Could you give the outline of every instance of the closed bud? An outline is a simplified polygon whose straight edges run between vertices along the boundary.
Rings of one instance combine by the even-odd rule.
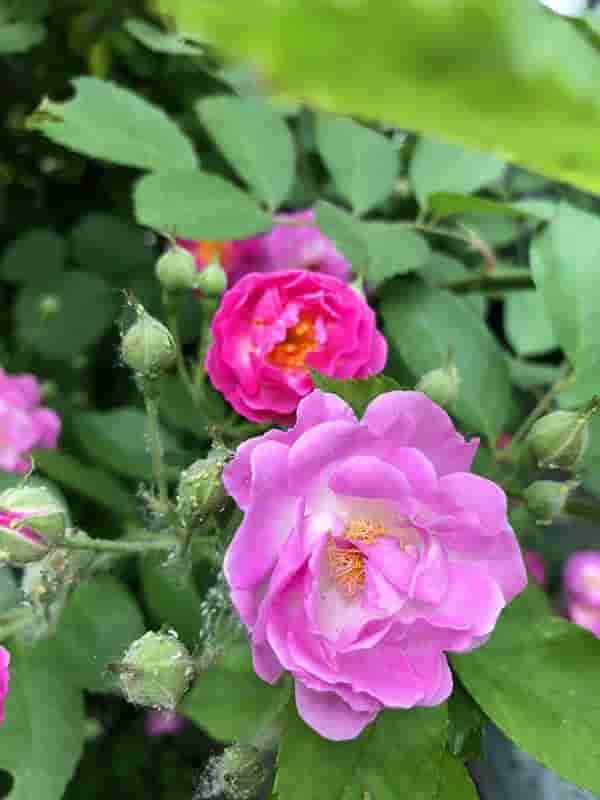
[[[118,673],[122,690],[127,700],[136,705],[169,711],[174,711],[188,689],[195,673],[194,663],[187,649],[174,633],[158,633],[150,631],[130,645],[122,660],[114,669]]]
[[[445,365],[437,369],[431,371],[422,376],[420,380],[416,386],[416,390],[424,393],[434,402],[443,408],[448,408],[454,404],[458,397],[460,382],[460,377],[457,368],[453,361],[449,359]]]
[[[217,261],[213,261],[204,268],[197,276],[195,282],[195,288],[200,290],[205,295],[211,297],[220,297],[225,291],[227,287],[227,278],[225,273]]]
[[[170,292],[181,292],[194,288],[197,275],[195,259],[189,251],[173,243],[158,260],[156,267],[156,275],[163,288]]]
[[[264,766],[261,762],[259,750],[253,746],[236,744],[226,749],[216,765],[215,776],[223,793],[228,800],[251,800],[257,796],[264,784],[266,775]]]
[[[49,294],[44,296],[39,300],[39,304],[38,306],[41,317],[47,320],[55,317],[62,311],[62,302],[59,296]]]
[[[30,528],[23,525],[23,515],[16,512],[4,511],[0,510],[0,563],[7,563],[12,565],[21,566],[40,560],[46,555],[49,549],[43,538]]]
[[[197,519],[220,508],[225,501],[226,495],[222,480],[222,473],[230,454],[224,446],[215,443],[209,452],[206,458],[196,461],[182,473],[178,487],[177,500],[178,513],[187,524],[191,524]]]
[[[531,450],[540,467],[571,469],[575,467],[585,453],[589,441],[588,420],[588,414],[563,411],[556,411],[541,418],[534,424],[527,438]]]
[[[0,511],[15,512],[19,515],[20,519],[19,525],[31,530],[50,544],[57,544],[63,540],[68,524],[68,517],[66,508],[53,492],[44,487],[23,487],[10,489],[0,494]]]
[[[140,305],[136,307],[137,318],[122,338],[121,351],[125,364],[142,377],[152,379],[159,377],[161,373],[168,371],[174,366],[176,359],[176,346],[172,335],[165,326],[146,312]]]
[[[546,480],[542,480],[533,482],[524,492],[524,498],[527,508],[534,516],[538,524],[547,525],[563,512],[570,492],[578,483],[569,481],[562,483]]]

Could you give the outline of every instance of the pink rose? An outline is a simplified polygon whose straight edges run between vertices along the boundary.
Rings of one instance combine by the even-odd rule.
[[[527,570],[531,576],[540,587],[545,588],[546,586],[547,580],[545,564],[537,552],[533,551],[524,551],[523,556]]]
[[[567,616],[573,623],[590,631],[596,638],[600,638],[600,609],[595,607],[591,607],[571,599],[567,604]]]
[[[9,687],[9,673],[10,653],[0,645],[0,724],[4,722],[5,716],[5,703]]]
[[[592,551],[582,550],[572,554],[566,562],[563,572],[563,580],[566,591],[571,599],[588,607],[600,608],[600,551]]]
[[[41,393],[38,381],[33,375],[8,375],[0,366],[0,469],[12,472],[25,473],[31,468],[31,460],[26,456],[30,451],[37,448],[54,449],[56,445],[61,426],[60,419],[54,411],[40,406]]]
[[[243,443],[223,475],[227,490],[245,514],[226,555],[224,568],[234,603],[250,633],[255,670],[262,679],[273,684],[286,669],[294,676],[297,710],[306,723],[327,739],[340,740],[355,738],[383,709],[438,705],[452,693],[452,679],[445,653],[469,651],[488,639],[504,606],[526,586],[527,578],[518,543],[508,522],[506,496],[496,484],[468,472],[479,440],[466,441],[457,433],[449,416],[422,393],[409,391],[384,393],[369,405],[360,423],[350,408],[335,395],[315,391],[299,403],[296,426],[287,431],[274,430]]]
[[[387,354],[387,344],[377,329],[374,312],[360,295],[337,278],[303,271],[289,271],[259,275],[247,275],[223,296],[220,306],[212,321],[212,344],[207,354],[206,368],[212,382],[239,414],[255,422],[275,421],[290,424],[300,399],[313,390],[309,367],[335,379],[363,378],[383,370]]]

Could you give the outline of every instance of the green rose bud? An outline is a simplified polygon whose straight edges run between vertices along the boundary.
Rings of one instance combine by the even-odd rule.
[[[28,528],[41,537],[48,543],[55,544],[63,540],[68,524],[68,517],[67,510],[63,504],[52,491],[45,487],[24,487],[10,489],[0,494],[0,511],[15,512],[22,516],[18,526]]]
[[[206,458],[196,461],[181,474],[177,495],[177,509],[181,518],[188,524],[220,508],[225,501],[226,494],[222,481],[222,473],[230,454],[223,445],[214,444]]]
[[[129,702],[142,706],[173,711],[186,693],[195,674],[194,662],[185,646],[174,633],[158,633],[150,631],[131,644],[120,663],[114,668],[119,676],[122,691]]]
[[[524,492],[524,498],[527,508],[535,517],[538,524],[547,525],[563,512],[570,492],[579,484],[569,481],[562,483],[546,480],[541,480],[533,482]]]
[[[167,328],[160,322],[147,313],[142,307],[136,307],[137,319],[123,336],[121,347],[122,356],[126,365],[143,378],[154,379],[174,366],[176,359],[176,346],[173,337]]]
[[[158,260],[156,267],[156,275],[163,288],[170,292],[182,292],[194,288],[197,275],[195,259],[189,251],[177,245],[173,244]]]
[[[434,402],[443,408],[447,409],[453,405],[458,398],[460,383],[460,377],[456,366],[453,361],[449,360],[444,366],[429,372],[423,375],[416,386],[416,390],[424,393]]]
[[[580,461],[586,450],[589,442],[588,419],[589,414],[563,411],[556,411],[541,418],[534,424],[527,438],[531,451],[541,467],[572,469]]]
[[[251,800],[257,796],[265,781],[266,773],[257,748],[247,745],[236,744],[226,749],[216,765],[216,777],[219,785],[222,789],[225,797],[231,800]]]
[[[204,295],[212,297],[220,297],[225,291],[227,287],[227,278],[225,272],[217,262],[213,261],[197,275],[195,283],[195,288],[199,289]]]
[[[43,559],[48,552],[49,548],[45,541],[30,528],[22,526],[22,520],[20,515],[9,512],[0,512],[0,563],[6,563],[18,566],[22,566]]]

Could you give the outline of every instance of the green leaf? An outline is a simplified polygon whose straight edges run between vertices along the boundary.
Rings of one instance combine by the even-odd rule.
[[[193,434],[200,440],[205,440],[209,438],[207,429],[208,421],[203,415],[193,404],[189,393],[177,375],[166,375],[161,382],[160,401],[160,409],[165,419],[173,426]]]
[[[507,362],[509,369],[511,382],[520,387],[526,389],[537,386],[553,384],[560,378],[561,372],[560,367],[523,361],[513,358],[507,357]]]
[[[136,185],[134,196],[136,216],[139,223],[157,230],[192,239],[224,240],[245,238],[267,231],[273,224],[272,217],[266,213],[246,194],[223,178],[196,170],[184,171],[173,171],[145,176]]]
[[[427,264],[420,269],[420,276],[429,286],[439,286],[451,281],[469,277],[471,271],[459,260],[439,251],[433,251]],[[487,300],[484,294],[473,292],[466,294],[462,299],[482,316],[487,312]]]
[[[440,366],[446,357],[449,346],[453,347],[455,360],[461,380],[459,396],[452,413],[470,430],[484,433],[493,442],[502,431],[513,410],[514,401],[512,397],[507,365],[500,347],[480,317],[460,298],[446,291],[432,289],[420,284],[399,281],[391,285],[383,299],[381,309],[389,341],[398,351],[416,377]]]
[[[73,685],[90,691],[103,692],[114,688],[114,679],[106,672],[109,663],[119,660],[126,648],[135,640],[143,635],[145,629],[143,617],[133,595],[116,578],[104,576],[85,581],[75,590],[61,616],[59,626],[54,641],[59,657],[60,668]]]
[[[433,797],[437,800],[479,800],[479,795],[463,762],[449,753],[444,751],[441,762],[438,789]]]
[[[399,158],[396,149],[386,137],[348,119],[321,114],[317,116],[315,130],[316,146],[331,175],[338,190],[349,203],[356,214],[362,215],[386,199],[393,190],[399,168]]]
[[[45,26],[40,23],[23,21],[4,25],[0,19],[0,55],[4,55],[25,52],[37,45],[45,38],[46,32]]]
[[[201,611],[201,598],[190,573],[176,573],[164,565],[164,555],[157,556],[147,556],[140,560],[139,571],[145,604],[153,618],[159,623],[175,629],[182,640],[191,648],[197,644],[202,622]]]
[[[439,192],[448,192],[460,194],[470,194],[500,179],[506,165],[497,158],[480,153],[465,150],[460,147],[424,139],[420,139],[415,148],[409,169],[409,174],[412,186],[421,206],[428,206],[430,196]]]
[[[428,800],[436,798],[444,752],[447,722],[447,708],[443,705],[429,709],[412,709],[408,711],[385,711],[354,740],[339,742],[323,739],[300,719],[293,707],[288,711],[278,753],[275,791],[280,800],[321,800],[325,798],[351,800],[363,800],[370,795],[376,800],[396,800],[403,798],[414,800]]]
[[[283,203],[291,190],[295,174],[295,148],[291,134],[280,114],[263,100],[256,98],[239,98],[232,95],[205,98],[195,106],[202,123],[219,149],[242,180],[246,182],[252,191],[273,210]]]
[[[136,18],[131,18],[125,21],[124,26],[128,33],[144,46],[155,52],[174,55],[202,55],[202,49],[196,45],[186,42],[179,34],[164,32],[158,27],[142,19]]]
[[[43,228],[33,228],[18,237],[9,244],[4,251],[0,263],[0,277],[11,283],[22,284],[31,284],[43,282],[47,276],[59,272],[63,269],[66,255],[66,244],[64,238],[51,229]]]
[[[44,99],[39,107],[29,118],[29,127],[39,131],[56,143],[91,157],[129,166],[152,170],[194,168],[198,163],[192,144],[163,111],[132,91],[93,77],[86,76],[74,79],[75,97],[62,103]]]
[[[520,219],[531,217],[535,221],[547,221],[553,218],[556,212],[556,204],[549,201],[527,201],[507,203],[485,198],[446,192],[439,192],[429,195],[427,203],[429,210],[434,217],[438,219],[459,214],[468,214],[504,216]]]
[[[251,670],[245,669],[240,670],[226,669],[222,666],[213,666],[203,673],[178,710],[208,732],[211,737],[223,742],[251,740],[276,717],[285,705],[289,697],[289,684],[285,679],[273,686],[262,681]]]
[[[531,249],[531,262],[534,281],[544,300],[558,342],[565,352],[575,371],[575,381],[571,388],[561,394],[561,403],[567,407],[576,408],[588,402],[594,394],[600,394],[600,284],[597,267],[600,256],[600,218],[563,203],[555,220],[533,241]]]
[[[336,394],[348,403],[360,418],[370,402],[382,393],[402,390],[401,386],[392,378],[382,374],[376,375],[366,379],[335,380],[313,371],[312,376],[315,387],[322,391]]]
[[[452,656],[453,664],[463,683],[484,711],[515,744],[564,778],[596,793],[600,792],[600,702],[597,691],[597,667],[600,656],[600,643],[587,632],[549,613],[540,590],[532,585],[505,609],[489,642],[472,653]]]
[[[137,407],[122,407],[104,411],[85,411],[74,414],[71,421],[79,443],[90,459],[102,466],[130,478],[150,480],[152,476],[152,465],[147,443],[147,421],[145,413]],[[174,480],[179,476],[181,466],[185,463],[186,457],[174,436],[162,427],[161,438],[165,452],[166,476]],[[169,466],[169,461],[179,461],[179,467],[174,465]]]
[[[13,570],[9,566],[0,567],[0,612],[5,612],[15,607],[19,601],[21,596]]]
[[[156,0],[156,8],[174,20],[182,32],[210,39],[236,58],[257,64],[288,97],[300,98],[321,108],[387,122],[512,161],[593,192],[600,192],[600,151],[597,146],[597,131],[600,125],[600,97],[595,89],[600,71],[600,57],[596,48],[571,24],[531,0],[449,0],[445,3],[410,0],[391,4],[386,0],[351,5],[333,0],[293,0],[275,5],[270,0],[190,3],[179,0]],[[360,64],[348,80],[348,64]]]
[[[151,273],[154,260],[153,250],[146,244],[143,230],[113,215],[100,212],[92,212],[81,218],[71,230],[70,235],[71,254],[74,261],[83,267],[110,277],[115,276],[121,279],[143,270]]]
[[[135,503],[124,485],[108,473],[97,467],[88,466],[67,453],[57,450],[38,450],[34,454],[36,468],[60,485],[69,490],[74,491],[94,501],[119,514],[132,514],[135,510]]]
[[[72,686],[62,670],[58,651],[53,641],[45,641],[33,646],[15,644],[9,647],[11,654],[11,675],[5,722],[0,728],[0,769],[6,769],[14,778],[14,785],[6,800],[60,800],[82,753],[84,734],[83,698],[80,691]]]
[[[99,277],[93,274],[77,271],[69,271],[50,276],[44,281],[25,288],[18,295],[15,310],[15,318],[18,337],[36,351],[49,358],[67,360],[77,355],[98,341],[113,321],[120,303],[119,293],[112,289]],[[56,302],[56,308],[50,313],[44,314],[44,304],[49,298]]]
[[[485,717],[470,695],[469,695],[455,678],[453,691],[448,703],[449,726],[448,731],[448,749],[451,754],[464,760],[481,758],[482,753],[482,729],[485,722]]]
[[[507,296],[505,302],[505,326],[507,338],[514,349],[519,356],[530,356],[543,354],[556,348],[558,344],[554,331],[546,313],[546,307],[542,296],[537,290],[528,290],[511,293]]]
[[[600,494],[600,416],[597,414],[589,420],[589,445],[578,468],[584,480],[584,486],[595,494]]]
[[[424,237],[406,226],[376,222],[363,224],[362,233],[366,240],[369,260],[366,275],[369,285],[377,286],[390,278],[416,270],[425,265],[430,258],[431,253],[428,243]]]
[[[315,207],[315,222],[322,232],[333,241],[336,247],[347,259],[358,272],[363,271],[368,266],[369,256],[366,239],[364,235],[362,223],[348,213],[324,201],[318,201]]]

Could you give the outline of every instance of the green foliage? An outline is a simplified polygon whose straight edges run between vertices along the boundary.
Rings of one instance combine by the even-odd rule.
[[[89,77],[83,77],[73,81],[76,93],[74,99],[61,103],[45,100],[29,119],[30,126],[61,145],[94,158],[148,170],[190,169],[198,165],[194,150],[188,139],[162,111],[135,93],[108,82]]]
[[[505,323],[507,338],[519,356],[529,356],[542,354],[556,348],[558,343],[550,321],[547,315],[543,298],[538,291],[522,291],[510,295],[505,301]]]
[[[508,203],[481,197],[475,197],[459,193],[440,191],[427,196],[427,209],[438,219],[459,214],[469,214],[512,217],[519,219],[530,218],[535,221],[540,220],[550,221],[556,212],[556,206],[552,201],[534,200]]]
[[[594,792],[600,791],[600,708],[595,690],[600,643],[587,633],[556,616],[550,616],[537,588],[531,586],[504,611],[488,644],[472,653],[452,656],[452,662],[461,680],[480,706],[510,739],[535,758],[565,778]],[[566,744],[576,739],[578,744],[575,748]]]
[[[295,172],[295,151],[293,139],[284,121],[278,112],[262,100],[251,98],[243,99],[231,96],[209,97],[197,103],[196,109],[202,123],[235,172],[245,181],[258,198],[273,210],[284,202],[291,189]]]
[[[431,253],[426,239],[418,233],[405,226],[375,222],[363,224],[362,233],[366,241],[369,261],[367,266],[366,275],[369,285],[375,287],[389,279],[421,268],[429,261]]]
[[[93,212],[83,216],[71,230],[69,239],[73,261],[83,268],[91,269],[109,279],[116,280],[140,272],[150,273],[153,262],[152,252],[144,242],[144,231],[116,216],[100,212]]]
[[[160,53],[175,55],[201,55],[202,51],[198,46],[192,43],[187,43],[182,37],[175,33],[168,33],[163,31],[158,27],[142,19],[136,18],[131,18],[125,21],[125,28],[129,34],[142,44],[151,50]]]
[[[316,121],[316,144],[319,152],[332,176],[337,189],[353,208],[355,214],[362,215],[384,200],[391,194],[398,174],[399,162],[398,154],[387,138],[350,120],[321,114]]]
[[[46,276],[59,272],[64,268],[67,248],[64,238],[51,229],[45,228],[31,228],[25,233],[13,240],[4,251],[0,263],[0,277],[11,283],[20,284],[31,284],[44,280]]]
[[[141,224],[169,234],[194,239],[220,240],[245,238],[270,229],[273,220],[249,196],[221,177],[196,170],[191,171],[171,171],[153,174],[144,177],[137,184],[134,197],[137,221]]]
[[[0,55],[16,53],[22,53],[36,46],[44,39],[46,31],[44,26],[40,23],[23,21],[19,22],[4,23],[0,17]]]
[[[368,247],[363,235],[360,221],[348,213],[325,201],[319,201],[315,208],[315,220],[317,225],[326,236],[333,241],[336,247],[346,258],[359,273],[365,270],[369,261]]]
[[[335,380],[327,377],[317,372],[313,372],[312,376],[316,388],[326,392],[330,392],[338,395],[350,405],[356,414],[360,418],[371,401],[384,392],[401,390],[402,388],[394,379],[383,374],[379,374],[366,379],[344,380]]]

